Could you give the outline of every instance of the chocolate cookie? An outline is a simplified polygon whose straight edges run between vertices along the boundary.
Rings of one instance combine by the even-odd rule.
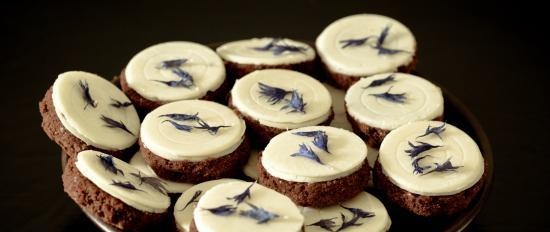
[[[320,82],[313,78],[304,74],[290,70],[276,69],[267,69],[253,72],[238,80],[231,91],[230,106],[232,108],[245,119],[252,142],[260,146],[264,146],[272,138],[276,135],[287,130],[306,126],[323,125],[328,125],[334,117],[334,113],[332,109],[332,99],[327,89]]]
[[[141,176],[138,170],[112,156],[95,151],[88,150],[79,153],[76,157],[69,159],[62,176],[65,192],[82,208],[104,222],[118,229],[125,231],[141,231],[145,228],[162,225],[169,217],[168,209],[170,204],[170,200],[164,191],[162,184],[151,179],[141,179],[147,176]]]
[[[69,157],[74,157],[78,152],[89,149],[105,152],[122,159],[128,159],[137,149],[136,141],[139,134],[140,122],[135,109],[126,96],[110,82],[94,74],[83,72],[72,71],[61,74],[39,103],[39,107],[42,118],[42,127],[49,138],[56,142]]]
[[[249,142],[245,134],[246,126],[243,120],[229,108],[215,102],[200,100],[184,100],[163,105],[150,113],[145,118],[141,126],[140,150],[145,160],[158,176],[165,179],[178,182],[195,183],[232,176],[239,172],[248,159],[250,152]]]
[[[164,104],[180,100],[199,99],[217,101],[225,101],[227,92],[232,84],[226,81],[224,63],[213,50],[201,44],[184,41],[176,41],[157,44],[142,50],[131,59],[120,75],[120,83],[123,90],[141,112],[147,113]]]
[[[370,147],[378,148],[387,134],[393,129],[411,122],[425,120],[442,120],[444,108],[444,100],[441,90],[436,86],[425,79],[410,74],[400,73],[384,73],[364,78],[350,87],[346,92],[345,101],[347,117],[355,133],[359,134],[367,143]]]
[[[252,39],[235,41],[224,44],[217,48],[216,51],[224,61],[228,78],[233,81],[242,77],[256,70],[269,69],[287,69],[301,72],[315,77],[315,59],[316,55],[314,49],[305,43],[284,38],[254,38]]]
[[[462,131],[454,126],[435,121],[422,121],[408,124],[391,131],[384,140],[380,148],[378,160],[374,169],[374,181],[375,185],[389,201],[415,214],[426,217],[435,216],[445,216],[454,214],[468,207],[483,186],[485,173],[485,163],[480,151],[474,140]]]
[[[386,16],[371,14],[357,14],[338,19],[325,28],[321,34],[316,38],[316,46],[321,62],[321,66],[331,83],[340,88],[346,89],[356,82],[362,77],[383,73],[400,71],[401,72],[413,72],[417,63],[416,56],[417,45],[414,36],[406,26],[395,20]]]
[[[279,192],[289,197],[297,204],[301,206],[321,207],[333,205],[350,199],[365,189],[369,181],[370,169],[367,160],[367,146],[358,136],[346,130],[332,127],[320,126],[314,126],[296,129],[279,134],[271,140],[264,150],[258,164],[259,175],[258,182]]]

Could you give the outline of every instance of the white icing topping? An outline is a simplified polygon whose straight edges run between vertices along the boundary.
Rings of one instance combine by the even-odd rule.
[[[212,188],[203,195],[194,211],[194,218],[198,231],[203,232],[219,232],[217,231],[232,232],[250,231],[261,232],[296,232],[301,231],[304,222],[304,218],[295,204],[287,197],[273,190],[255,183],[250,190],[250,198],[246,198],[244,202],[238,205],[238,209],[233,215],[225,216],[218,216],[205,209],[209,209],[225,205],[234,205],[235,202],[231,199],[226,199],[242,193],[248,187],[253,183],[248,182],[230,182],[232,183],[221,184]],[[252,209],[245,203],[249,203],[280,216],[262,224],[253,219],[248,217],[240,216],[239,212]]]
[[[432,196],[453,195],[469,188],[479,181],[484,171],[484,160],[478,147],[474,140],[461,130],[447,123],[444,132],[440,134],[442,138],[432,134],[418,138],[417,137],[424,134],[428,125],[435,127],[442,125],[442,122],[432,121],[419,121],[398,128],[392,131],[386,136],[381,145],[378,159],[382,167],[383,172],[393,184],[407,191],[421,195]],[[412,158],[404,151],[412,148],[407,144],[410,142],[415,145],[419,145],[419,141],[443,147],[434,148],[422,153],[416,158],[426,156],[418,163],[422,166],[430,166],[435,167],[434,163],[442,164],[450,158],[450,160],[453,166],[462,166],[455,171],[445,172],[433,172],[425,175],[413,174]]]
[[[190,230],[189,229],[191,222],[193,218],[193,212],[197,205],[198,200],[203,196],[206,191],[217,185],[231,182],[242,181],[235,179],[219,179],[217,180],[207,181],[193,186],[183,193],[178,199],[174,207],[174,215],[177,227],[182,231],[186,232]],[[200,193],[196,199],[192,198],[198,193]]]
[[[243,168],[243,173],[247,176],[253,179],[257,180],[259,175],[258,171],[257,166],[260,156],[260,150],[257,150],[253,149],[246,164]]]
[[[57,116],[65,128],[75,136],[87,144],[101,149],[110,150],[123,150],[135,144],[139,132],[140,122],[135,108],[131,105],[127,107],[117,108],[110,105],[114,103],[113,99],[122,102],[131,102],[116,86],[101,77],[91,73],[76,71],[69,71],[59,75],[53,85],[52,99]],[[118,128],[110,128],[102,119],[102,115],[117,121],[123,123],[132,134]],[[83,96],[84,92],[81,86],[81,81],[88,86],[89,92],[95,106],[87,104]]]
[[[142,155],[139,151],[135,153],[135,154],[131,159],[129,163],[131,165],[140,171],[143,175],[155,177],[161,179],[165,184],[168,193],[180,193],[185,192],[185,191],[193,186],[193,184],[176,182],[159,178],[151,167],[147,164]]]
[[[170,200],[168,196],[156,190],[151,186],[146,183],[142,183],[138,177],[131,175],[133,173],[138,175],[139,171],[125,162],[113,157],[112,158],[115,167],[124,173],[123,174],[117,171],[117,175],[109,171],[103,166],[101,160],[98,156],[110,156],[97,151],[88,150],[78,153],[77,157],[76,166],[80,173],[101,189],[110,195],[122,201],[132,207],[145,212],[156,213],[162,213],[166,211],[170,204]],[[119,186],[113,185],[113,181],[125,183],[129,182],[139,190],[130,190]]]
[[[280,54],[275,54],[271,51],[260,51],[254,48],[259,47],[263,47],[269,44],[273,41],[273,38],[254,38],[252,39],[235,41],[224,44],[216,49],[216,50],[220,57],[227,61],[243,64],[266,65],[277,65],[298,63],[313,60],[315,56],[315,51],[308,45],[304,43],[288,39],[283,39],[276,42],[276,45],[288,45],[301,47],[307,49],[301,52],[292,52],[286,51]]]
[[[266,69],[253,72],[237,80],[231,92],[231,99],[233,104],[240,112],[258,120],[260,124],[272,127],[284,129],[290,129],[308,126],[317,125],[327,120],[331,113],[332,99],[327,89],[317,80],[305,74],[294,71],[281,69]],[[284,99],[275,105],[267,101],[267,97],[260,94],[259,82],[270,86],[281,88],[288,91],[296,90],[303,95],[303,101],[307,104],[305,107],[305,113],[295,112],[289,112],[289,109],[280,110],[286,104]],[[290,99],[291,94],[287,94],[286,99]]]
[[[276,136],[271,140],[262,153],[261,160],[263,166],[270,175],[289,181],[313,183],[332,180],[346,176],[358,170],[364,164],[367,154],[367,147],[361,138],[349,131],[338,128],[322,126],[314,126],[296,129],[284,132]],[[296,132],[315,131],[325,131],[328,137],[328,149],[330,154],[312,144],[313,138],[292,134]],[[299,156],[293,157],[289,155],[299,152],[299,144],[303,143],[310,147],[318,156],[324,165],[318,163],[313,160]]]
[[[316,46],[319,55],[324,63],[333,71],[353,76],[360,76],[371,75],[379,73],[396,71],[401,66],[408,65],[413,59],[416,48],[416,42],[414,37],[408,28],[399,22],[391,18],[384,16],[372,14],[359,14],[345,17],[337,20],[332,23],[317,37]],[[404,50],[408,52],[402,52],[395,54],[378,54],[378,50],[374,49],[370,46],[376,44],[377,38],[386,26],[390,26],[389,32],[383,44],[384,48]],[[366,43],[361,46],[343,48],[344,44],[339,41],[364,38],[368,36],[376,36],[369,39]]]
[[[400,73],[384,73],[361,79],[349,88],[345,96],[345,100],[348,113],[356,120],[364,124],[374,127],[386,130],[391,130],[410,122],[422,120],[431,120],[443,115],[444,102],[442,93],[440,89],[425,79],[410,74]],[[406,98],[404,103],[398,103],[389,101],[385,99],[376,97],[370,94],[378,94],[387,92],[391,88],[389,93],[396,94],[405,93]],[[371,84],[374,80],[381,80],[393,74],[395,80],[376,87],[364,88]]]
[[[163,105],[148,114],[142,122],[141,133],[141,140],[145,147],[157,155],[166,159],[176,161],[184,160],[191,161],[198,161],[210,158],[217,158],[231,153],[237,149],[243,140],[246,126],[243,120],[235,114],[232,110],[225,106],[215,102],[200,100],[184,100]],[[169,117],[160,117],[162,115],[175,113],[192,115],[198,113],[198,117],[206,122],[211,126],[218,126],[222,125],[230,127],[221,128],[214,135],[205,130],[193,128],[190,132],[179,130],[168,121]],[[194,121],[174,121],[180,124],[195,126],[199,126],[198,122]]]
[[[310,225],[324,219],[334,218],[335,225],[334,230],[339,229],[342,223],[341,214],[342,213],[346,216],[346,220],[350,220],[354,214],[339,206],[341,205],[350,208],[357,208],[369,212],[374,213],[374,217],[360,218],[357,222],[358,226],[347,227],[344,231],[349,232],[375,232],[388,231],[391,225],[391,220],[382,202],[372,195],[366,192],[362,192],[350,200],[349,200],[340,204],[319,209],[306,207],[302,210],[302,212],[305,218],[305,232],[326,232],[326,230],[318,226]]]
[[[128,64],[125,70],[125,74],[126,80],[129,86],[143,97],[150,100],[163,103],[187,99],[197,99],[206,95],[208,91],[213,91],[217,89],[221,86],[225,79],[225,68],[222,60],[212,49],[197,43],[180,41],[178,42],[167,42],[151,46],[140,52],[133,57]],[[179,68],[189,73],[193,78],[195,86],[190,88],[180,87],[171,87],[157,81],[175,81],[180,80],[178,76],[173,73],[171,69],[165,69],[159,68],[163,61],[173,60],[176,59],[187,59],[186,63],[182,64]]]

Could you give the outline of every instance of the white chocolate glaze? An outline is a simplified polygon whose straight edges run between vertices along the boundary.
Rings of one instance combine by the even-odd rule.
[[[78,71],[69,71],[59,75],[53,85],[52,97],[55,111],[64,128],[72,134],[87,144],[101,149],[110,150],[123,150],[135,144],[139,134],[140,122],[136,111],[133,105],[125,107],[117,108],[110,105],[114,103],[113,99],[122,102],[130,102],[123,92],[111,83],[101,77],[91,73]],[[122,122],[131,133],[118,128],[111,128],[106,126],[106,122],[102,120],[102,115],[112,119],[118,122]],[[89,105],[83,96],[84,91],[80,83],[87,84],[91,98],[94,102],[94,105]]]
[[[275,54],[270,51],[261,51],[253,48],[263,47],[272,42],[274,38],[255,38],[251,39],[235,41],[224,44],[216,49],[217,52],[222,59],[230,62],[242,64],[265,65],[278,65],[299,63],[313,60],[315,57],[315,50],[305,43],[287,39],[281,39],[276,42],[277,45],[290,45],[305,48],[305,50],[301,52],[292,52],[286,51],[280,54]]]
[[[353,118],[363,124],[386,130],[391,130],[403,125],[414,121],[427,120],[432,120],[443,115],[444,101],[443,96],[440,88],[434,85],[425,79],[410,74],[400,73],[384,73],[361,79],[349,88],[346,94],[345,99],[347,111]],[[395,94],[405,93],[406,98],[404,103],[398,103],[389,101],[385,99],[376,97],[372,95],[386,92],[391,88],[390,93]],[[391,75],[394,77],[394,81],[388,82],[380,86],[365,88],[374,81],[383,79]]]
[[[359,77],[380,73],[397,71],[399,66],[405,66],[412,62],[416,51],[416,41],[413,35],[407,27],[394,19],[385,16],[372,14],[357,14],[338,19],[325,28],[321,34],[316,38],[316,45],[317,51],[323,63],[327,65],[330,70],[347,75]],[[368,36],[378,36],[386,26],[390,27],[388,35],[383,43],[383,47],[391,49],[397,49],[407,51],[391,55],[387,54],[378,54],[378,50],[374,49],[370,46],[376,43],[377,39],[374,37],[370,39],[362,46],[343,48],[343,44],[340,41],[351,39],[357,39],[364,38]]]
[[[183,193],[178,199],[174,207],[174,214],[176,225],[180,230],[185,232],[189,231],[190,224],[193,218],[193,212],[197,205],[198,200],[204,195],[204,193],[213,187],[220,184],[238,181],[242,181],[235,179],[219,179],[217,180],[207,181],[193,186]],[[198,198],[193,199],[196,193]]]
[[[433,134],[418,138],[417,137],[424,134],[428,125],[432,127],[442,126],[443,122],[433,121],[418,121],[398,128],[392,131],[386,136],[381,145],[378,159],[381,165],[383,172],[392,183],[405,190],[416,194],[428,196],[437,196],[452,195],[463,191],[471,187],[479,181],[484,172],[484,160],[480,151],[474,140],[461,130],[449,124],[445,124],[445,130],[440,134],[441,138]],[[413,173],[412,158],[404,151],[412,148],[407,144],[410,142],[414,145],[419,145],[419,141],[433,145],[442,146],[421,153],[418,157],[426,157],[418,163],[422,166],[428,166],[435,167],[434,163],[442,164],[449,159],[453,166],[461,166],[454,171],[444,172],[434,172],[423,175]]]
[[[341,205],[349,208],[356,208],[368,212],[373,213],[374,217],[360,218],[356,223],[362,225],[348,227],[342,231],[351,232],[379,232],[388,231],[391,225],[391,220],[382,202],[372,195],[366,192],[361,192],[355,197],[340,204],[319,209],[308,207],[303,208],[302,212],[305,218],[305,232],[326,232],[326,230],[318,226],[312,225],[320,220],[334,218],[335,225],[334,230],[338,229],[342,225],[341,212],[345,215],[347,220],[350,220],[354,214],[339,205]]]
[[[261,160],[262,165],[270,175],[289,181],[313,183],[332,180],[347,176],[361,168],[367,157],[367,147],[361,138],[349,131],[338,128],[323,126],[314,126],[310,127],[305,127],[284,132],[276,136],[271,140],[262,153]],[[313,138],[292,134],[297,132],[316,131],[325,131],[328,137],[328,149],[330,154],[312,144]],[[324,164],[320,164],[310,159],[299,156],[293,157],[290,155],[297,152],[301,143],[303,143],[310,147],[318,156]]]
[[[304,222],[304,218],[295,204],[287,197],[273,190],[258,184],[254,184],[250,190],[250,198],[246,198],[245,201],[237,205],[237,212],[228,216],[218,216],[205,209],[209,209],[225,205],[236,205],[235,201],[228,199],[243,192],[248,187],[253,183],[250,182],[232,182],[215,186],[206,192],[200,200],[193,214],[198,231],[205,232],[239,232],[243,231],[266,232],[296,232],[301,231]],[[250,203],[267,211],[279,215],[279,216],[265,223],[258,223],[254,219],[240,215],[241,211],[251,210],[251,207],[246,203]]]
[[[112,156],[112,161],[115,167],[121,171],[115,174],[107,170],[103,165],[99,156],[110,156],[97,151],[87,150],[77,154],[76,166],[79,172],[98,187],[110,195],[118,199],[132,207],[145,212],[154,213],[162,213],[166,211],[170,204],[170,200],[168,196],[160,192],[145,182],[141,182],[139,178],[130,174],[139,174],[139,171],[127,163]],[[125,183],[129,182],[139,190],[132,190],[113,185],[113,181]]]
[[[225,68],[222,60],[213,50],[203,45],[197,43],[182,41],[167,42],[154,45],[143,50],[134,56],[128,64],[125,70],[125,77],[129,87],[145,98],[152,101],[165,103],[179,100],[192,99],[197,99],[206,95],[208,91],[215,91],[221,86],[225,79]],[[171,87],[157,81],[172,81],[179,80],[179,77],[173,73],[171,69],[165,69],[159,68],[163,61],[173,60],[176,59],[187,59],[187,62],[179,67],[190,74],[193,78],[195,84],[192,88],[178,87]]]
[[[242,113],[258,120],[260,124],[272,127],[284,129],[292,129],[307,126],[317,125],[327,120],[331,113],[332,99],[327,89],[317,80],[305,74],[295,71],[280,69],[266,69],[253,72],[237,80],[231,92],[231,99],[234,106]],[[305,113],[295,112],[288,112],[291,110],[280,110],[285,104],[284,99],[275,105],[267,101],[267,97],[260,94],[259,82],[270,86],[284,89],[288,91],[296,90],[303,95],[303,101],[307,104],[305,107]],[[287,99],[291,98],[288,94]]]
[[[182,193],[193,186],[193,184],[176,182],[159,178],[151,167],[147,164],[142,155],[139,151],[135,153],[135,154],[131,159],[129,163],[131,165],[147,176],[150,176],[158,178],[164,182],[168,193]]]
[[[244,121],[233,112],[232,110],[225,106],[215,102],[200,100],[184,100],[163,105],[148,114],[142,122],[141,133],[141,141],[143,145],[155,154],[166,159],[176,161],[186,160],[189,161],[198,161],[210,158],[217,158],[231,153],[237,149],[243,140],[246,127]],[[220,128],[216,134],[212,134],[205,130],[198,129],[194,128],[189,132],[179,130],[168,121],[169,117],[163,117],[162,115],[175,113],[192,115],[197,113],[199,117],[211,126],[217,126],[222,125],[230,127]],[[176,123],[194,126],[199,126],[198,122],[194,121],[179,121]]]

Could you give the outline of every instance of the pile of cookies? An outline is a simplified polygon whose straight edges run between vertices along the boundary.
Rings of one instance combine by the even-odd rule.
[[[444,99],[440,88],[424,78],[413,75],[416,63],[416,40],[408,28],[396,20],[381,15],[360,14],[345,17],[330,24],[317,38],[314,48],[306,43],[285,38],[256,38],[225,43],[214,50],[198,43],[183,41],[161,43],[137,52],[113,83],[89,72],[71,71],[60,74],[39,105],[43,119],[42,126],[48,137],[57,143],[69,158],[62,175],[65,192],[84,210],[115,228],[126,232],[160,228],[177,231],[224,232],[233,231],[388,231],[392,222],[384,204],[395,204],[417,215],[428,217],[454,214],[468,208],[484,183],[485,163],[477,144],[459,128],[444,122]],[[382,195],[382,201],[365,191],[371,180]],[[345,97],[335,98],[335,87],[345,91]],[[348,121],[352,131],[341,128],[337,122]]]

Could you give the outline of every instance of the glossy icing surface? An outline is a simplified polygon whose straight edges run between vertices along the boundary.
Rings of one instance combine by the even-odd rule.
[[[378,159],[382,167],[382,171],[390,180],[394,184],[407,191],[421,195],[434,196],[452,195],[463,191],[471,187],[480,180],[484,172],[484,159],[475,141],[462,131],[449,123],[444,125],[445,130],[438,135],[432,133],[422,137],[429,125],[431,128],[443,126],[443,122],[433,121],[419,121],[400,127],[390,132],[381,144]],[[436,147],[420,152],[416,157],[411,157],[411,144],[418,147],[423,143],[438,147]],[[457,168],[444,171],[432,171],[438,166],[446,167],[445,162],[449,161],[451,166]],[[423,168],[420,173],[413,164],[416,159],[419,167]]]
[[[52,98],[56,113],[62,124],[69,132],[89,145],[102,149],[109,150],[123,150],[135,144],[139,134],[140,122],[136,110],[127,97],[114,85],[101,77],[91,73],[78,71],[69,71],[59,75],[53,85]],[[126,103],[130,105],[116,107],[112,105],[118,103],[122,104]]]

